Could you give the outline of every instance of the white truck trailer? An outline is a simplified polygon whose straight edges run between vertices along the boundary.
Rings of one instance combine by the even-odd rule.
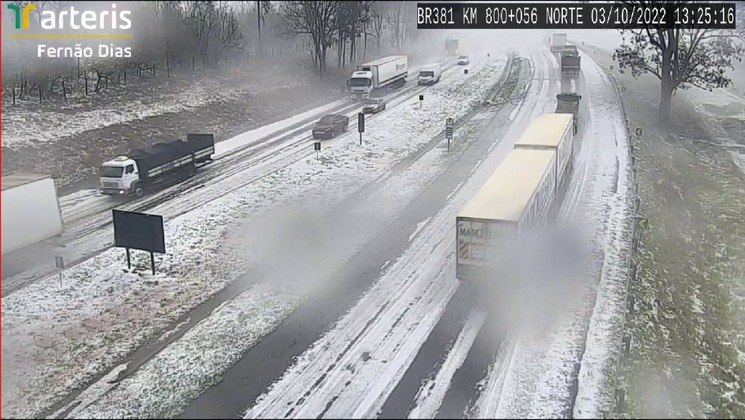
[[[357,66],[357,71],[353,72],[348,81],[350,97],[354,99],[365,99],[370,98],[373,91],[387,87],[394,88],[399,88],[404,86],[406,77],[408,73],[408,58],[404,55],[395,55],[386,57]]]
[[[555,162],[556,184],[557,192],[561,189],[568,180],[573,166],[574,156],[573,152],[574,146],[574,126],[572,113],[546,113],[535,118],[514,144],[515,149],[530,149],[549,150],[554,152],[557,158]]]
[[[505,256],[519,233],[543,225],[547,220],[554,203],[556,191],[555,153],[550,150],[524,149],[519,148],[511,151],[502,163],[475,195],[460,212],[456,219],[456,275],[459,280],[478,283],[498,283]]]
[[[2,177],[2,230],[2,255],[58,235],[63,232],[63,226],[57,191],[53,178],[50,175],[19,173]]]
[[[564,48],[566,43],[567,35],[564,33],[554,33],[551,40],[550,51],[553,53],[560,53]]]

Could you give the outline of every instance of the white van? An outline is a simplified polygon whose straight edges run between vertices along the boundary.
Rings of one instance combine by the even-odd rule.
[[[420,70],[418,76],[418,85],[430,85],[439,82],[441,74],[441,67],[439,63],[431,63],[423,66]]]

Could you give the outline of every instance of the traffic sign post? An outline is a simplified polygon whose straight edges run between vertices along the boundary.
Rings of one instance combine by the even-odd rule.
[[[364,113],[360,112],[359,114],[358,112],[358,130],[360,137],[360,145],[361,147],[363,142],[362,135],[362,134],[365,130],[365,124]]]
[[[448,153],[450,149],[450,144],[453,134],[453,119],[449,116],[446,121],[446,125],[445,136],[446,134]]]
[[[321,142],[315,142],[314,145],[314,149],[316,152],[317,156],[317,160],[319,160],[319,155],[321,148]]]

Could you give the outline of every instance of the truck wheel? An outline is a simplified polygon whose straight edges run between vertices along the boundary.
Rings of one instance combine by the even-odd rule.
[[[143,196],[144,195],[144,191],[142,187],[143,186],[137,185],[135,188],[134,193],[135,197],[139,198]]]

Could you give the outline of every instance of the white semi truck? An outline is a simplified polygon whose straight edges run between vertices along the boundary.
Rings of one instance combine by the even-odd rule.
[[[125,156],[120,156],[114,159],[103,163],[100,169],[100,193],[106,195],[133,195],[139,197],[143,195],[148,189],[171,182],[181,181],[195,175],[198,168],[213,161],[211,155],[215,152],[213,134],[188,134],[186,142],[180,140],[164,143],[158,143],[146,149],[133,150]]]
[[[556,194],[555,152],[550,150],[514,148],[502,163],[476,194],[459,213],[456,219],[456,275],[459,280],[479,283],[496,284],[501,280],[502,270],[506,263],[511,245],[515,243],[518,234],[545,224],[552,208]]]
[[[404,55],[395,55],[386,57],[367,63],[358,66],[356,71],[354,71],[347,82],[349,89],[350,97],[354,99],[365,99],[370,98],[373,91],[387,87],[394,88],[399,88],[404,86],[406,77],[408,73],[408,58]]]
[[[56,187],[53,179],[50,175],[18,173],[2,177],[2,255],[58,235],[63,232],[63,225]]]

